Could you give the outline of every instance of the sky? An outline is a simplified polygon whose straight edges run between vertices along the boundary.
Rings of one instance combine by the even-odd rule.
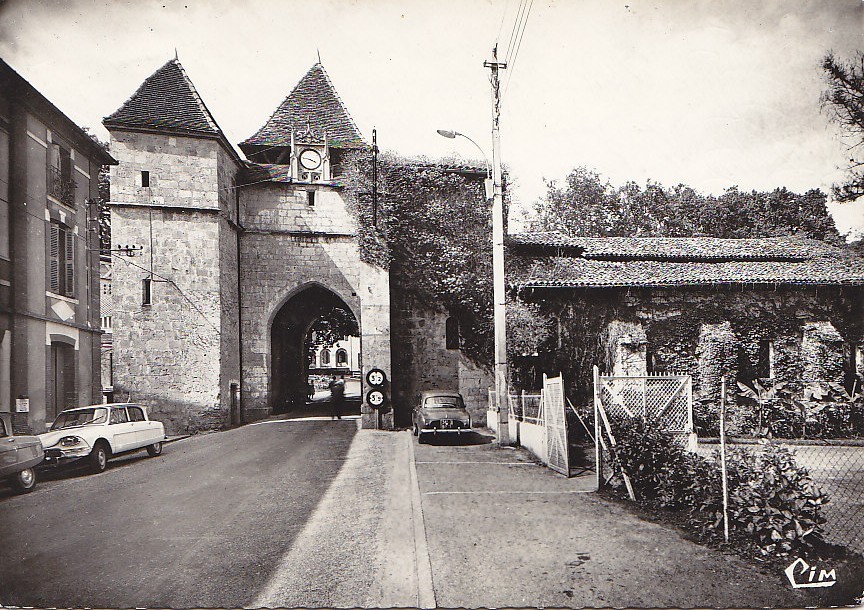
[[[864,4],[859,0],[301,0],[116,1],[76,0],[0,0],[0,56],[70,117],[107,140],[101,120],[119,107],[151,73],[176,55],[230,142],[237,144],[257,131],[319,57],[367,142],[376,127],[379,147],[409,156],[480,158],[477,150],[467,139],[442,139],[436,129],[456,130],[471,137],[491,156],[492,103],[488,69],[483,67],[497,42],[502,62],[501,157],[514,179],[514,198],[525,208],[544,195],[548,180],[563,181],[572,168],[585,165],[620,185],[626,181],[687,184],[704,193],[720,194],[727,188],[770,190],[782,185],[798,193],[841,181],[848,150],[839,130],[820,107],[820,95],[826,86],[818,65],[829,49],[842,59],[864,47]],[[840,230],[864,232],[864,201],[830,207]],[[512,39],[520,8],[528,16],[520,43]]]

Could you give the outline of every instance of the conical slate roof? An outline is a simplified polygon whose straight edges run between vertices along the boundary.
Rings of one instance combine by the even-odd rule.
[[[310,127],[318,133],[326,132],[329,145],[333,147],[351,148],[366,146],[363,138],[353,120],[344,106],[321,63],[315,63],[259,131],[239,145],[248,154],[246,147],[257,146],[290,146],[292,126],[298,131]]]
[[[203,102],[179,61],[175,58],[169,61],[147,78],[134,94],[115,112],[102,121],[107,128],[116,127],[126,127],[215,136],[224,139],[224,135]]]

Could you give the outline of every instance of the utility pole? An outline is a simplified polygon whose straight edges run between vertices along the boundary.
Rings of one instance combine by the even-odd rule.
[[[493,106],[493,124],[492,128],[493,148],[493,205],[492,210],[493,236],[493,252],[494,348],[494,365],[496,400],[496,407],[498,414],[497,441],[499,445],[509,445],[508,414],[508,383],[506,333],[506,317],[504,263],[504,217],[499,127],[500,107],[499,69],[506,69],[506,63],[497,61],[497,44],[493,49],[493,61],[484,61],[484,67],[490,68]]]

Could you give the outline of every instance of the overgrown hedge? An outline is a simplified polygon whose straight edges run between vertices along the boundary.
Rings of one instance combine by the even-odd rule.
[[[806,469],[797,465],[793,452],[768,442],[759,453],[735,449],[727,453],[730,540],[740,543],[754,543],[763,555],[782,555],[810,548],[821,540],[821,526],[826,522],[821,510],[829,499],[816,488]],[[680,513],[683,526],[704,541],[724,541],[722,481],[719,452],[715,452],[713,460],[708,460],[688,451],[673,437],[664,433],[656,422],[633,418],[617,422],[612,429],[618,446],[609,450],[617,473],[622,468],[628,475],[638,503],[650,509],[664,509]]]

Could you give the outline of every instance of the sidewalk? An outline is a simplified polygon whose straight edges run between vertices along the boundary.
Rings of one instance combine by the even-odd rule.
[[[533,462],[525,451],[484,444],[469,446],[442,443],[434,445],[415,445],[415,456],[437,605],[445,607],[511,606],[618,607],[802,607],[815,604],[816,596],[792,590],[781,571],[764,572],[741,560],[685,540],[679,530],[639,519],[622,506],[593,494],[593,477],[567,479]]]
[[[817,604],[812,594],[791,589],[781,572],[764,572],[743,561],[689,542],[674,528],[643,521],[619,505],[594,495],[590,478],[567,479],[533,462],[524,450],[495,447],[488,436],[472,435],[471,444],[444,441],[418,445],[411,433],[359,430],[331,487],[262,592],[248,607],[514,607],[636,606],[641,607],[801,607]]]

